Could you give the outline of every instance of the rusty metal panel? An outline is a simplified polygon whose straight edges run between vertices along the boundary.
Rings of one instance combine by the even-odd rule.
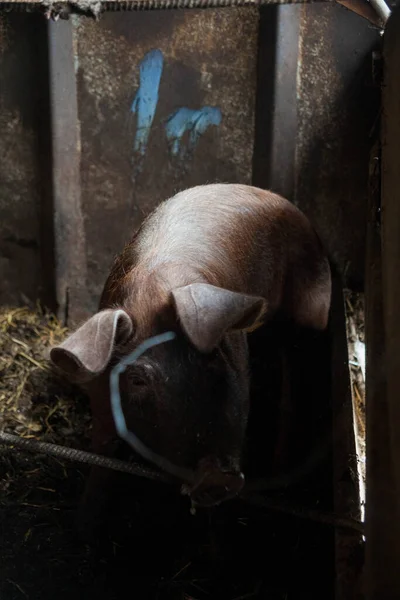
[[[41,167],[39,149],[38,123],[41,104],[40,69],[36,60],[39,51],[35,26],[41,31],[37,16],[27,15],[1,15],[0,20],[0,224],[0,298],[2,303],[15,304],[26,303],[26,297],[33,301],[38,297],[40,289],[40,223]]]
[[[254,183],[263,187],[268,187],[290,198],[310,217],[349,287],[358,289],[363,287],[369,150],[371,145],[370,132],[379,113],[379,89],[374,87],[372,81],[372,52],[381,45],[379,30],[372,28],[367,21],[340,6],[314,5],[267,7],[261,10],[254,168]]]
[[[149,212],[164,199],[183,188],[212,181],[251,183],[255,112],[256,56],[259,13],[257,9],[241,9],[155,13],[106,14],[98,24],[87,20],[75,20],[75,34],[77,47],[76,66],[78,78],[78,95],[82,150],[81,168],[82,180],[82,199],[88,248],[88,285],[94,309],[106,274],[114,256]]]
[[[348,286],[357,289],[362,288],[364,280],[365,238],[368,189],[368,167],[371,142],[369,135],[379,111],[379,90],[372,88],[371,61],[372,51],[381,45],[379,31],[371,28],[368,22],[338,6],[319,6],[301,7],[300,42],[297,78],[298,124],[296,148],[296,180],[295,201],[312,219],[333,259],[340,269]]]

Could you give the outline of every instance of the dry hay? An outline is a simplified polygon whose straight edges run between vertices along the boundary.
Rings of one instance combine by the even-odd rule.
[[[87,399],[78,389],[61,378],[52,367],[48,359],[49,350],[51,346],[63,340],[67,331],[54,316],[37,305],[35,309],[26,307],[18,308],[0,307],[0,429],[27,438],[35,438],[40,440],[72,446],[86,447],[89,438],[90,416]]]
[[[352,389],[354,399],[356,407],[357,419],[360,433],[365,439],[365,376],[363,372],[365,359],[364,309],[364,300],[363,295],[354,293],[347,292],[345,297],[346,305],[346,323],[348,347],[350,366]]]
[[[361,478],[360,485],[361,502],[365,503],[366,467],[366,435],[365,394],[365,342],[364,319],[364,295],[345,290],[346,326],[351,383],[356,444],[359,477]]]

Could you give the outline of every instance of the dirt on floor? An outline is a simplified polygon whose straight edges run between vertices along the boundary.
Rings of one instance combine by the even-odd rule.
[[[138,598],[182,600],[266,598],[270,600],[332,599],[334,590],[334,528],[310,520],[254,507],[238,500],[192,516],[187,499],[165,484],[136,480],[128,475],[121,476],[118,508],[114,509],[107,536],[89,545],[79,539],[75,527],[75,515],[88,470],[80,465],[0,445],[0,600],[68,600],[72,598],[117,600],[133,597]],[[81,392],[58,377],[48,364],[48,348],[67,333],[53,316],[36,307],[28,309],[0,309],[0,429],[25,437],[85,449],[89,448],[90,416],[87,398]],[[284,502],[301,503],[308,509],[329,508],[329,495],[326,491],[326,476],[321,471],[312,492],[280,493],[274,499]],[[362,559],[354,556],[355,564]]]

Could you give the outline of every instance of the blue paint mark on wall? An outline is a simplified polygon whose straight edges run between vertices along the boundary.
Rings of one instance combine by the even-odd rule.
[[[139,87],[131,106],[131,113],[135,115],[137,120],[134,144],[134,151],[141,156],[136,165],[136,171],[140,172],[143,165],[143,159],[146,153],[148,142],[156,111],[159,98],[159,88],[164,65],[163,53],[158,49],[154,49],[146,54],[140,64]],[[165,132],[173,155],[185,156],[185,150],[189,152],[193,151],[200,137],[210,126],[219,126],[222,119],[221,111],[218,107],[205,106],[197,110],[184,107],[180,108],[169,116],[165,124]],[[184,135],[188,133],[188,143],[186,149],[182,148]]]
[[[183,107],[179,109],[169,117],[165,125],[166,135],[171,146],[171,151],[173,155],[178,155],[181,151],[181,144],[184,133],[189,132],[189,140],[188,149],[193,150],[202,134],[211,126],[219,126],[222,119],[222,115],[220,109],[216,107],[205,106],[198,110],[195,110]]]
[[[159,94],[159,88],[164,62],[163,55],[160,50],[156,49],[146,54],[140,64],[140,73],[139,88],[133,101],[131,108],[131,112],[137,115],[137,125],[134,146],[134,150],[144,156],[146,151],[148,141],[150,132],[157,106]]]

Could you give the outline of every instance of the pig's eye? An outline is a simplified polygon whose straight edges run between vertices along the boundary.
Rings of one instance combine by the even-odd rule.
[[[130,373],[128,379],[129,384],[133,386],[138,387],[144,386],[147,382],[145,377],[144,374],[138,373]]]
[[[127,380],[130,385],[136,388],[152,385],[155,380],[155,371],[153,365],[146,363],[142,363],[133,366],[128,372]]]

